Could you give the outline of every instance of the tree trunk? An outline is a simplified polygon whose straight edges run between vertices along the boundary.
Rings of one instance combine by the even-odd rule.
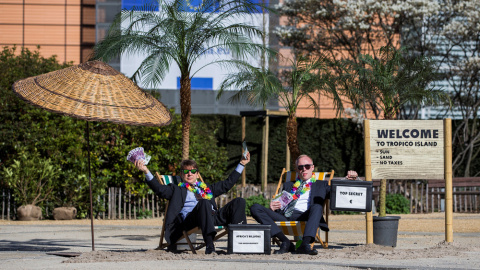
[[[298,157],[300,155],[300,151],[298,146],[297,133],[297,126],[296,115],[290,115],[288,116],[287,125],[287,141],[290,152],[291,153],[292,161],[295,161]]]
[[[386,186],[387,180],[385,179],[381,179],[380,184],[380,188],[379,193],[380,197],[379,208],[379,217],[385,217],[386,215]]]
[[[182,160],[189,159],[189,140],[190,128],[191,106],[191,82],[189,74],[184,74],[182,73],[180,81],[180,99],[181,111],[182,133]]]

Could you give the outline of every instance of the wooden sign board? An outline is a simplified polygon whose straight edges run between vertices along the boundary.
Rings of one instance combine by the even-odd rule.
[[[443,120],[370,120],[370,150],[372,179],[444,179],[444,124]]]

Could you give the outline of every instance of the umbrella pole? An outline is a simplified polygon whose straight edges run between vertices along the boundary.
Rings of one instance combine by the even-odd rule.
[[[88,177],[89,181],[90,201],[90,208],[91,228],[91,235],[92,247],[92,251],[95,251],[94,238],[94,223],[93,218],[94,220],[93,213],[93,205],[92,186],[91,181],[90,162],[90,151],[89,132],[89,123],[90,122],[86,121],[86,132],[87,142],[87,146],[88,158],[87,156],[88,164]]]

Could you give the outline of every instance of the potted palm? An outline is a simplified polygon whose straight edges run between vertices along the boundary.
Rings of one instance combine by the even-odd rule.
[[[5,184],[12,189],[16,203],[20,205],[17,209],[17,220],[39,220],[42,216],[42,211],[39,205],[52,197],[54,188],[55,180],[59,176],[60,168],[49,159],[41,158],[37,152],[29,153],[25,151],[20,151],[18,158],[14,159],[12,163],[8,166],[0,173]]]
[[[349,87],[348,95],[358,102],[353,106],[362,107],[365,113],[368,106],[374,113],[377,119],[381,118],[391,120],[400,118],[400,110],[406,105],[412,107],[424,105],[436,105],[449,99],[443,91],[433,89],[431,83],[435,78],[434,64],[430,59],[423,57],[408,57],[405,49],[398,50],[393,47],[382,47],[378,58],[374,58],[369,55],[360,55],[359,60],[350,62],[350,68],[346,73],[345,81]],[[380,196],[378,216],[373,218],[374,244],[396,247],[399,216],[386,216],[386,189],[387,179],[381,179],[379,192]]]
[[[290,64],[289,69],[281,72],[276,72],[266,68],[260,67],[256,67],[244,62],[237,62],[237,66],[238,72],[229,74],[221,86],[217,99],[228,89],[238,89],[239,91],[228,100],[232,103],[238,103],[246,100],[250,105],[255,106],[262,105],[265,109],[265,105],[270,98],[274,98],[278,99],[279,103],[286,111],[288,116],[287,125],[287,142],[289,150],[292,156],[292,160],[296,160],[300,153],[297,136],[297,110],[301,101],[306,101],[317,110],[318,106],[313,95],[321,92],[332,97],[336,107],[341,107],[341,100],[334,88],[329,87],[327,74],[327,59],[323,56],[316,58],[298,54],[294,60],[290,60]]]

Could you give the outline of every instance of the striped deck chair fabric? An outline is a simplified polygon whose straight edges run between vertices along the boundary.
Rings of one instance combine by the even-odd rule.
[[[190,240],[189,235],[195,233],[201,233],[201,229],[197,227],[187,231],[183,231],[183,235],[178,241],[185,238],[186,241],[191,249],[192,253],[196,254],[196,250],[203,248],[206,244],[203,242],[198,242],[192,243]],[[177,185],[182,181],[180,176],[164,175],[159,175],[157,171],[156,176],[160,183],[164,185],[172,184]],[[215,236],[214,241],[215,241],[224,236],[228,233],[226,226],[215,226],[215,230],[217,231],[217,235]],[[163,222],[159,245],[157,249],[158,251],[168,246],[168,243],[164,243],[165,225],[165,217]],[[165,208],[164,218],[165,216],[166,217],[169,201],[167,201]],[[202,178],[199,174],[199,179],[203,182]],[[196,247],[193,245],[197,245]]]
[[[294,236],[293,242],[302,239],[303,233],[306,223],[305,221],[275,221],[276,225],[280,228],[285,235],[289,235]],[[283,168],[282,174],[279,180],[275,194],[279,194],[281,184],[283,183],[284,178],[286,183],[286,181],[295,181],[296,177],[296,171],[287,171]],[[314,172],[317,180],[324,181],[328,180],[330,186],[330,182],[334,175],[334,171],[333,170],[329,172]],[[317,230],[316,241],[321,244],[324,249],[328,248],[328,231],[325,231],[325,241],[323,241],[320,235],[320,228]],[[327,224],[328,224],[329,206],[329,200],[326,200],[324,207],[324,217]]]

